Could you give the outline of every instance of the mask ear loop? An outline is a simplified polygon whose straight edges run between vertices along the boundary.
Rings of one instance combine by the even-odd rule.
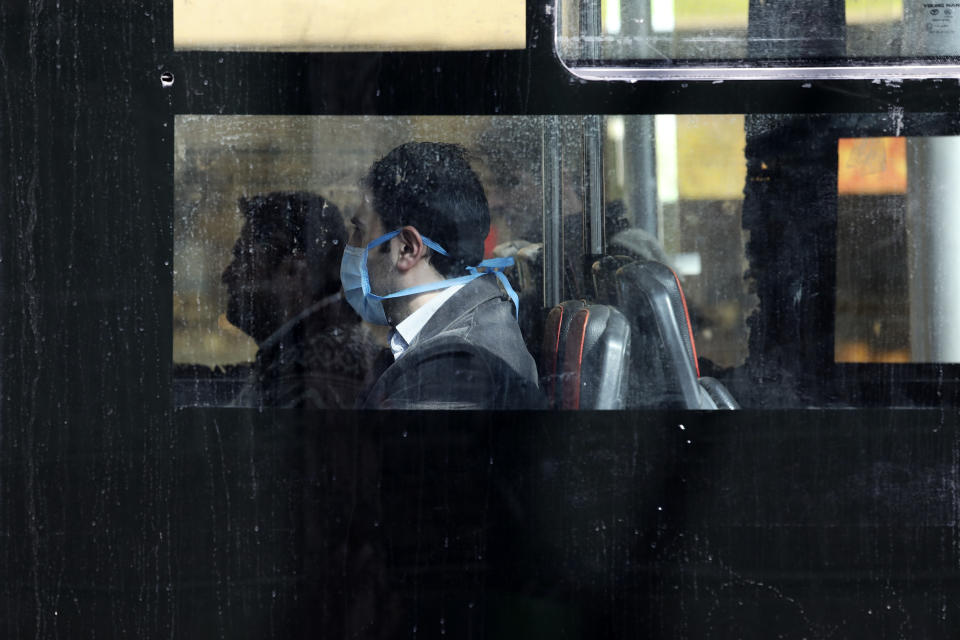
[[[370,250],[400,234],[401,230],[397,229],[382,236],[369,243],[364,249],[361,273],[361,284],[364,295],[380,300],[406,296],[431,291],[439,290],[460,284],[465,284],[488,273],[493,273],[501,283],[515,307],[515,318],[519,321],[519,300],[517,295],[502,270],[515,265],[513,257],[493,258],[481,261],[478,265],[465,267],[470,275],[429,284],[421,285],[382,296],[372,293],[370,289],[369,276],[367,269],[367,258]],[[442,255],[449,257],[449,253],[437,243],[425,236],[421,235],[421,239],[426,246]]]
[[[504,288],[515,308],[515,317],[519,322],[519,302],[518,295],[512,287],[509,281],[502,270],[515,265],[513,257],[490,258],[481,262],[476,267],[467,267],[466,269],[477,278],[488,273],[494,273]],[[484,269],[485,271],[481,273],[479,269]]]

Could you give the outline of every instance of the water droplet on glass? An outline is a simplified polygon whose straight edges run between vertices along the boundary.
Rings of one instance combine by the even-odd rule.
[[[174,76],[171,72],[167,71],[161,74],[160,78],[162,87],[167,88],[172,86],[174,82]]]

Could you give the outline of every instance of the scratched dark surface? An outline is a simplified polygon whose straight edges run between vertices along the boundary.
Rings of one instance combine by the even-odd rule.
[[[903,383],[925,388],[900,400],[933,406],[918,410],[775,410],[724,414],[647,413],[498,415],[311,413],[171,409],[172,126],[174,113],[800,113],[852,113],[885,119],[896,108],[911,118],[957,110],[956,81],[771,83],[589,85],[570,79],[553,59],[539,6],[530,2],[530,51],[506,53],[345,55],[173,53],[168,3],[39,1],[0,3],[0,511],[0,636],[11,638],[142,637],[611,637],[722,638],[953,637],[960,620],[960,536],[960,443],[954,370],[922,371]],[[891,396],[863,381],[878,371],[849,368],[833,374],[875,406]],[[802,367],[790,374],[809,383],[787,389],[796,403],[815,400],[824,386]],[[917,131],[951,131],[951,119]],[[174,73],[173,88],[160,87],[163,71]],[[783,390],[768,379],[771,398]]]

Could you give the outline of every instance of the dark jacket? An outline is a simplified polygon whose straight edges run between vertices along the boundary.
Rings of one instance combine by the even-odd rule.
[[[247,382],[231,405],[238,407],[263,407],[329,409],[353,408],[358,396],[371,379],[370,375],[379,349],[372,337],[367,335],[359,318],[344,300],[337,298],[309,309],[280,329],[261,344]]]
[[[513,305],[495,277],[491,274],[470,282],[443,304],[429,320],[401,357],[387,367],[370,389],[361,403],[362,408],[403,409],[523,409],[544,407],[544,400],[539,391],[536,365],[525,345],[515,318]]]

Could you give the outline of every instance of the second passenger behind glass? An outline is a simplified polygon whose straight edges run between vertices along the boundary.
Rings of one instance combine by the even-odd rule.
[[[494,409],[543,407],[535,362],[526,348],[516,320],[515,294],[503,276],[484,268],[502,268],[506,263],[482,260],[491,221],[485,192],[460,146],[439,143],[410,143],[399,146],[372,166],[363,183],[365,202],[353,220],[354,230],[343,258],[341,276],[347,299],[366,321],[393,327],[390,337],[393,359],[359,403],[363,408],[444,409]]]
[[[239,207],[246,220],[233,251],[233,259],[221,275],[228,292],[226,319],[257,341],[258,350],[249,379],[232,404],[237,407],[346,408],[354,406],[378,349],[340,293],[339,266],[347,233],[339,210],[319,195],[303,192],[275,192],[239,200]]]

